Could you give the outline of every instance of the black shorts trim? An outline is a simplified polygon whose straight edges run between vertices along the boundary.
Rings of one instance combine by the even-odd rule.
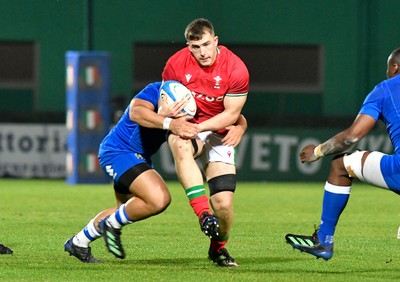
[[[129,169],[121,175],[118,181],[119,182],[114,182],[114,190],[119,193],[124,194],[129,194],[133,193],[130,190],[130,186],[135,179],[141,174],[146,171],[153,168],[147,163],[141,163],[139,164],[134,166]]]

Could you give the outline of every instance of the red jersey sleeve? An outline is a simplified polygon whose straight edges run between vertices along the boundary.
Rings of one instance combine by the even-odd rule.
[[[232,58],[230,59],[233,63],[231,68],[230,77],[230,83],[229,88],[227,92],[227,94],[247,94],[249,90],[249,73],[247,68],[243,61],[238,57],[235,54],[231,53]]]

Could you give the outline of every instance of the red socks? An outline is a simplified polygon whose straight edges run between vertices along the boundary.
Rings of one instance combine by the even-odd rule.
[[[189,200],[191,207],[192,205],[193,210],[199,218],[203,212],[207,212],[211,213],[207,196],[205,195],[203,195]]]

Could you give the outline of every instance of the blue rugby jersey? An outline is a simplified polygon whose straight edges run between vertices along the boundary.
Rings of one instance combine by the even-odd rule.
[[[394,148],[394,154],[385,156],[381,159],[381,168],[382,174],[389,188],[399,191],[400,189],[400,74],[394,77],[383,81],[376,86],[367,96],[358,114],[368,114],[376,120],[380,119],[385,123],[388,134]]]
[[[147,128],[141,126],[131,121],[129,115],[130,106],[128,105],[122,116],[118,122],[101,143],[99,151],[99,156],[107,154],[109,156],[126,152],[132,153],[132,152],[141,154],[144,158],[149,158],[158,151],[160,147],[166,140],[166,131],[161,129]],[[153,104],[156,112],[158,108],[159,90],[162,82],[155,82],[157,83],[152,83],[147,86],[136,95],[135,98],[139,98],[147,101]]]

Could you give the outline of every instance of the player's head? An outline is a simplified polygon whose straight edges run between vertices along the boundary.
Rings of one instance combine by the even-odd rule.
[[[387,78],[391,78],[399,74],[400,58],[400,48],[396,48],[389,56],[387,62],[387,69],[386,74]]]
[[[216,58],[218,50],[217,49],[218,42],[218,38],[215,34],[214,28],[212,24],[209,20],[203,18],[199,18],[192,21],[186,28],[184,33],[187,43],[189,49],[201,67],[206,67],[211,66],[214,62]]]

